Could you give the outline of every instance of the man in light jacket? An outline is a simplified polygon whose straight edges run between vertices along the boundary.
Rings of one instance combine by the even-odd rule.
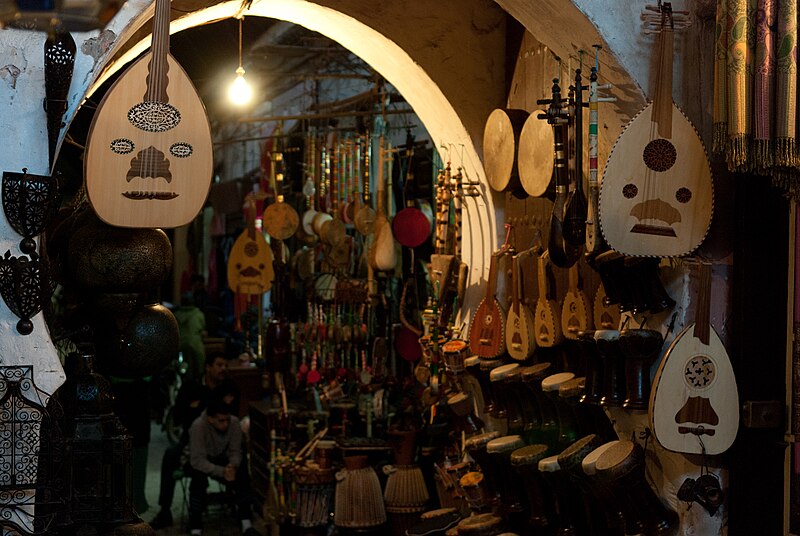
[[[224,401],[215,397],[210,400],[206,409],[192,424],[189,431],[189,442],[191,471],[189,521],[190,534],[195,535],[202,535],[202,514],[205,509],[208,483],[209,477],[224,483],[232,490],[236,500],[238,515],[244,536],[261,536],[251,524],[251,511],[249,487],[249,480],[242,452],[242,432],[238,418],[231,415],[231,409]]]

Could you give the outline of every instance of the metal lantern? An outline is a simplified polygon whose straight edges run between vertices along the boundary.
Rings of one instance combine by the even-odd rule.
[[[21,319],[16,326],[17,331],[24,336],[31,333],[33,329],[31,318],[41,311],[44,306],[49,300],[54,290],[54,284],[49,276],[48,263],[40,258],[36,252],[31,252],[30,257],[22,256],[12,256],[8,250],[0,260],[0,294],[11,312]]]
[[[56,403],[46,404],[48,396],[35,385],[33,377],[33,365],[19,366],[0,366],[0,468],[0,527],[3,533],[24,534],[47,534],[61,503],[55,500],[54,490],[63,457],[63,441],[58,424],[60,411],[52,412],[53,407],[60,409]]]
[[[2,173],[2,202],[4,211],[9,223],[15,231],[24,237],[20,244],[20,249],[23,253],[30,254],[37,248],[33,237],[43,232],[59,208],[61,197],[61,183],[59,178],[40,175],[28,174],[27,168],[23,168],[22,173],[6,171]]]
[[[57,393],[66,415],[64,430],[66,453],[64,480],[67,484],[64,497],[66,504],[65,520],[72,524],[123,523],[135,522],[137,518],[132,505],[132,439],[113,412],[113,397],[110,381],[93,370],[93,351],[83,346],[79,351],[68,356],[66,366],[68,373],[67,380]]]
[[[55,27],[59,27],[69,31],[89,31],[103,28],[119,10],[124,2],[123,0],[0,0],[0,24],[14,28],[47,31]]]

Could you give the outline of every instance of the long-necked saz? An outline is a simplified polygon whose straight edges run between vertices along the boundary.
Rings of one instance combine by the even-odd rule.
[[[209,190],[213,167],[212,141],[209,123],[201,100],[185,71],[169,53],[170,0],[157,0],[153,22],[153,39],[150,51],[128,68],[112,86],[103,99],[94,117],[87,142],[85,157],[86,188],[90,202],[101,219],[108,224],[125,227],[177,227],[190,222],[202,208]]]
[[[668,349],[655,376],[649,404],[649,415],[653,431],[660,444],[665,448],[676,452],[714,455],[726,451],[735,439],[739,421],[739,403],[735,377],[727,352],[710,321],[711,264],[701,263],[699,293],[695,322],[684,329],[676,338]]]
[[[711,170],[704,146],[693,125],[672,100],[672,65],[674,20],[670,2],[661,3],[656,82],[654,100],[635,116],[618,139],[606,164],[599,192],[599,219],[604,237],[612,248],[626,255],[664,257],[688,255],[702,243],[710,225],[713,209],[713,194]]]

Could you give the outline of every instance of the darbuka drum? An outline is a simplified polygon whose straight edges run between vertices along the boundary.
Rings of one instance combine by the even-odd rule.
[[[597,344],[595,340],[595,331],[590,331],[582,331],[578,333],[578,344],[581,348],[585,360],[586,376],[586,381],[584,394],[581,399],[582,403],[599,405],[602,395],[603,367],[597,348]]]
[[[545,396],[542,390],[541,384],[544,379],[550,375],[552,367],[548,361],[531,366],[523,367],[520,371],[522,383],[526,388],[529,395],[529,399],[533,401],[534,406],[541,418],[538,442],[547,444],[551,450],[555,450],[557,446],[559,430],[558,429],[558,421],[555,408],[551,400]]]
[[[486,450],[487,444],[492,440],[498,438],[500,434],[496,431],[492,431],[474,436],[466,440],[464,448],[483,470],[484,480],[489,503],[493,505],[497,503],[497,487],[495,481],[500,475],[492,473],[490,469],[491,463]]]
[[[619,345],[619,338],[620,332],[616,330],[596,330],[595,339],[601,360],[604,373],[603,382],[603,394],[600,403],[609,406],[621,406],[625,400],[625,365]]]
[[[464,362],[467,358],[469,354],[469,347],[467,342],[462,340],[450,340],[442,346],[442,353],[445,365],[450,372],[456,373],[460,373],[464,371]]]
[[[463,475],[459,481],[459,486],[470,509],[474,512],[485,512],[488,508],[491,501],[486,489],[484,475],[480,472],[473,471]]]
[[[474,414],[474,406],[472,398],[468,393],[458,393],[448,397],[447,403],[454,416],[453,423],[456,428],[459,432],[463,432],[466,437],[470,437],[480,433],[484,427],[484,423]]]
[[[558,513],[558,529],[557,534],[586,534],[586,524],[580,508],[581,503],[580,493],[567,479],[558,462],[558,455],[543,458],[539,462],[538,469],[544,480],[553,493],[555,508]]]
[[[642,533],[660,535],[670,534],[677,521],[676,513],[666,508],[646,481],[644,473],[644,451],[640,445],[631,441],[619,441],[604,451],[599,457],[595,465],[597,478],[610,487],[626,507],[624,511],[626,522],[626,530],[637,530]]]
[[[509,403],[508,394],[504,384],[507,377],[515,372],[519,367],[518,362],[494,367],[490,373],[490,385],[492,390],[492,394],[496,409],[492,416],[501,419],[509,419],[511,416],[515,422],[509,422],[509,429],[513,428],[515,432],[521,430],[521,418],[516,407],[509,407]]]
[[[578,437],[577,423],[574,415],[569,407],[561,401],[558,395],[560,386],[574,378],[574,374],[566,372],[549,376],[542,381],[542,390],[547,398],[551,401],[556,413],[559,429],[559,433],[557,443],[557,450],[562,450],[573,443]]]
[[[638,410],[647,410],[650,396],[651,385],[650,378],[650,368],[660,353],[663,345],[663,337],[659,331],[644,329],[629,329],[621,332],[619,338],[619,343],[625,362],[626,392],[627,396],[623,404],[624,408]]]
[[[512,466],[523,478],[527,494],[530,514],[528,523],[542,533],[547,532],[548,528],[552,526],[555,512],[551,495],[542,479],[538,469],[538,462],[548,456],[549,448],[543,444],[534,444],[517,449],[511,453],[510,462]]]
[[[599,507],[599,498],[595,496],[595,490],[583,470],[581,464],[584,458],[603,443],[602,439],[593,433],[579,439],[562,451],[558,456],[559,466],[574,487],[581,491],[580,499],[588,526],[593,527],[603,527],[608,529],[607,517],[604,510]]]
[[[512,470],[511,463],[511,453],[526,445],[520,435],[511,435],[492,440],[486,445],[488,457],[493,461],[493,470],[497,471],[500,476],[498,484],[499,506],[504,512],[519,512],[523,510],[522,482],[518,473]]]
[[[493,370],[503,365],[503,359],[479,359],[479,367],[476,376],[480,386],[484,401],[484,412],[495,418],[505,418],[504,413],[501,417],[499,413],[501,409],[494,399],[494,394],[491,386],[490,375]],[[468,372],[473,373],[473,368],[470,368]]]

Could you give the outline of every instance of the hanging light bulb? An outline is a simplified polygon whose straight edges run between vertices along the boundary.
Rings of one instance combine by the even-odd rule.
[[[239,65],[235,72],[236,77],[229,87],[228,92],[229,101],[238,106],[243,106],[250,102],[253,96],[253,91],[251,87],[244,77],[245,71],[242,65],[242,26],[243,16],[239,20],[239,44],[238,48],[239,56]]]

